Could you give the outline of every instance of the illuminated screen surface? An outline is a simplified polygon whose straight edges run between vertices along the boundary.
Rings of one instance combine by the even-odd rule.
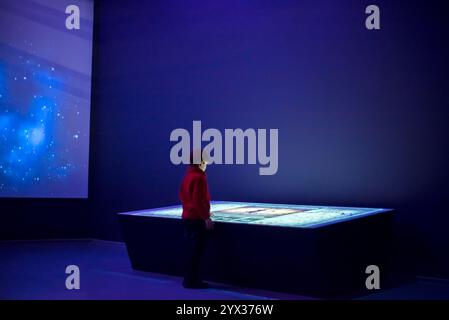
[[[0,197],[39,197],[82,198],[87,197],[91,82],[93,11],[93,0],[0,0]],[[67,13],[66,8],[70,5],[76,5],[80,11],[80,28],[69,30],[66,26]]]
[[[212,220],[222,222],[290,227],[307,228],[314,228],[339,222],[379,213],[390,211],[389,209],[369,208],[347,207],[313,206],[258,203],[232,202],[217,201],[211,203],[211,211],[213,215]],[[124,213],[122,213],[132,215],[154,217],[181,218],[182,208],[181,206],[168,207]]]

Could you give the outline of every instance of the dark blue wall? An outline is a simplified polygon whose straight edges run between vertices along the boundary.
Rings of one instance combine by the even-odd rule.
[[[213,199],[289,203],[387,207],[397,208],[396,235],[404,252],[409,253],[422,274],[449,276],[448,252],[449,248],[447,200],[448,196],[448,106],[448,27],[444,1],[343,1],[325,0],[303,1],[248,1],[238,0],[165,1],[97,1],[96,20],[96,41],[92,114],[89,216],[82,223],[91,227],[91,236],[107,239],[121,239],[115,212],[177,204],[177,188],[185,168],[173,166],[169,158],[169,132],[178,127],[191,128],[192,120],[201,120],[204,128],[279,128],[279,172],[273,176],[259,176],[257,165],[212,166],[207,169]],[[381,31],[365,30],[365,7],[373,3],[381,7]]]

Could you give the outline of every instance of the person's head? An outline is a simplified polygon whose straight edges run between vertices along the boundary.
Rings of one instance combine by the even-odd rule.
[[[204,171],[206,170],[208,162],[208,156],[206,152],[203,151],[205,150],[193,150],[190,155],[190,166],[197,167]]]

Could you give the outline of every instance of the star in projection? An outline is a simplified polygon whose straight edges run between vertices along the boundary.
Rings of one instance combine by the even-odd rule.
[[[51,181],[66,178],[76,167],[70,157],[70,151],[67,145],[67,136],[76,141],[81,133],[75,129],[65,129],[66,122],[66,116],[58,105],[61,91],[64,85],[64,76],[59,76],[55,67],[36,62],[29,58],[18,56],[15,61],[0,60],[0,193],[12,194],[21,192],[27,188]],[[74,105],[72,117],[79,116],[79,111]]]

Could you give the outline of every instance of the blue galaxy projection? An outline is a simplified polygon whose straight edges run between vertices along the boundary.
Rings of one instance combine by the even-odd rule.
[[[81,1],[47,0],[24,1],[2,0],[0,4],[0,197],[43,197],[82,198],[87,197],[91,76],[92,52],[93,2],[86,0]],[[79,6],[81,14],[81,28],[77,30],[68,30],[65,23],[66,17],[65,8],[72,4]]]

